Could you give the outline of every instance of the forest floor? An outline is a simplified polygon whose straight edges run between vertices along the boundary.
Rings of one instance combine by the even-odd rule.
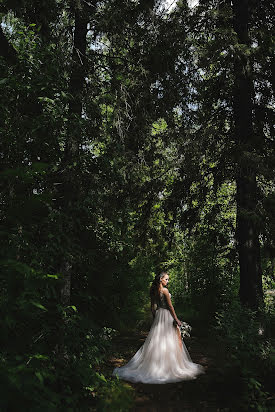
[[[200,375],[194,380],[171,384],[159,385],[139,384],[130,384],[134,389],[135,394],[133,412],[206,412],[223,412],[234,411],[239,412],[236,408],[236,399],[239,395],[239,387],[229,390],[224,380],[223,369],[219,366],[219,347],[210,342],[208,338],[197,336],[194,332],[191,337],[184,341],[193,362],[203,365],[205,369],[205,374]],[[110,376],[114,367],[123,365],[128,362],[145,340],[147,335],[145,331],[140,331],[139,333],[125,336],[119,335],[113,340],[112,355],[106,360],[103,372]]]

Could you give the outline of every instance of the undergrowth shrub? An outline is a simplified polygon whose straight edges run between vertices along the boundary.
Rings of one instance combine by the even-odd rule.
[[[272,324],[271,315],[263,312],[260,315],[250,309],[243,307],[238,301],[234,300],[221,312],[216,312],[216,324],[214,327],[218,337],[219,343],[223,346],[225,362],[223,366],[224,370],[224,376],[229,389],[235,391],[240,391],[241,387],[240,399],[241,405],[235,405],[239,410],[248,411],[252,410],[261,411],[270,411],[270,403],[272,399],[271,395],[272,387],[275,377],[274,371],[275,367],[275,355],[274,340],[270,331],[270,325]]]
[[[101,378],[101,384],[97,391],[97,393],[99,400],[97,404],[96,410],[99,412],[128,412],[133,405],[134,395],[134,389],[128,384],[122,381],[118,378],[106,379],[103,375]]]

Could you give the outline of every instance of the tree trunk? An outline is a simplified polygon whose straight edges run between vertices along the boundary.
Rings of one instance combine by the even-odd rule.
[[[62,207],[65,214],[68,218],[68,222],[71,213],[78,198],[80,188],[79,187],[76,170],[79,166],[79,152],[81,141],[81,128],[80,124],[81,120],[83,92],[85,83],[86,57],[86,42],[88,19],[88,14],[85,8],[75,7],[75,24],[72,59],[72,68],[69,86],[70,99],[69,103],[67,135],[63,163]],[[61,292],[61,298],[63,303],[69,306],[71,298],[71,287],[73,263],[69,258],[61,263],[61,271],[64,283]],[[65,220],[64,232],[68,230],[67,223]]]
[[[18,62],[17,55],[17,53],[13,46],[12,46],[6,38],[1,26],[0,24],[0,56],[4,57],[9,64],[13,65]]]
[[[248,29],[249,15],[248,0],[233,0],[233,24],[238,40],[234,63],[234,99],[233,104],[234,112],[237,160],[236,180],[237,188],[237,226],[236,235],[238,248],[240,271],[240,285],[239,294],[241,302],[251,308],[257,309],[261,303],[263,295],[262,290],[262,279],[260,253],[259,232],[257,222],[257,190],[255,154],[259,144],[253,129],[252,109],[252,95],[253,91],[252,74],[252,69],[247,52],[250,44]]]

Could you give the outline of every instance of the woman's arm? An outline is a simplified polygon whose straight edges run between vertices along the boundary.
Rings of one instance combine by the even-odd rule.
[[[169,308],[170,311],[173,317],[179,326],[181,325],[181,323],[177,317],[177,316],[172,303],[171,300],[169,292],[167,288],[163,288],[163,293],[165,294]]]
[[[151,311],[154,319],[156,312],[156,306],[155,302],[151,299]]]

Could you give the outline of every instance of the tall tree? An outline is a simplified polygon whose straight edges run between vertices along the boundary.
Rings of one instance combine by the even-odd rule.
[[[76,0],[72,6],[72,13],[74,16],[74,25],[73,46],[69,87],[69,97],[68,120],[64,156],[62,164],[61,179],[63,183],[60,190],[61,202],[61,208],[67,218],[65,221],[64,230],[69,237],[73,233],[67,232],[68,226],[68,220],[71,221],[71,214],[74,208],[74,205],[78,198],[80,189],[79,184],[78,173],[80,158],[81,132],[81,122],[83,103],[83,92],[85,83],[86,63],[87,34],[89,18],[89,14],[85,3],[81,4]],[[64,305],[69,305],[71,292],[71,282],[73,263],[73,258],[72,253],[68,253],[61,261],[61,266],[60,270],[63,275],[64,284],[61,291],[61,300]]]
[[[233,0],[233,23],[234,29],[237,35],[237,42],[235,46],[234,69],[234,96],[233,103],[235,126],[237,170],[236,178],[237,188],[237,227],[236,234],[240,268],[240,291],[239,291],[241,302],[253,308],[257,308],[261,302],[263,297],[262,290],[262,278],[259,237],[259,228],[257,220],[257,207],[258,203],[257,190],[257,173],[255,161],[256,155],[261,145],[261,136],[255,133],[253,122],[253,71],[249,55],[251,44],[251,40],[249,36],[249,19],[250,13],[248,0]]]

